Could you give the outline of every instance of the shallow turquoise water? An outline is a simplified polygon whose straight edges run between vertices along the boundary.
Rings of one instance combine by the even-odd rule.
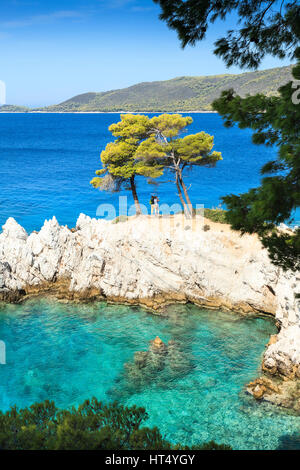
[[[93,395],[105,401],[119,400],[129,405],[136,404],[146,408],[150,416],[148,426],[157,425],[166,437],[175,442],[194,444],[210,440],[231,444],[236,449],[276,449],[284,437],[300,429],[300,418],[267,404],[256,402],[244,392],[244,385],[258,375],[264,346],[275,329],[272,321],[264,318],[244,318],[234,314],[202,310],[192,305],[168,307],[166,318],[150,314],[139,308],[108,305],[104,302],[84,305],[65,304],[39,298],[20,305],[3,305],[0,309],[0,339],[6,342],[7,364],[0,366],[0,408],[4,410],[14,404],[22,407],[47,398],[55,400],[58,406],[65,407],[76,404]],[[131,382],[125,372],[124,363],[132,361],[135,352],[148,349],[149,343],[157,334],[164,341],[175,340],[180,350],[181,367],[173,369],[167,368],[155,373],[144,382]]]

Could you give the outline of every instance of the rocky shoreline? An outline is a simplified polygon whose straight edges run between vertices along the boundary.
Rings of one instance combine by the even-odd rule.
[[[255,236],[246,235],[242,237],[225,225],[202,219],[191,221],[180,215],[167,218],[133,217],[124,222],[97,220],[81,214],[74,229],[59,225],[55,217],[45,222],[41,230],[29,234],[12,218],[7,220],[0,235],[0,300],[7,302],[20,302],[37,295],[54,295],[57,299],[83,301],[100,300],[141,305],[159,313],[164,306],[178,302],[192,302],[202,307],[235,311],[243,314],[260,313],[274,316],[280,332],[271,339],[263,356],[262,377],[248,385],[247,390],[257,399],[265,399],[274,403],[300,410],[300,309],[295,294],[300,292],[300,273],[285,272],[271,264],[266,251]]]

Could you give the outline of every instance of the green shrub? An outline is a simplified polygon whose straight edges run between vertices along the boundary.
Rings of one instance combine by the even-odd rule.
[[[122,223],[127,221],[128,219],[128,217],[124,215],[121,215],[117,217],[112,221],[112,224]]]
[[[206,208],[205,210],[204,208],[204,217],[213,221],[213,222],[217,222],[225,224],[226,223],[228,223],[226,219],[226,211],[222,209],[210,209]]]
[[[93,398],[76,407],[66,410],[59,410],[52,401],[47,400],[42,403],[36,403],[25,409],[20,409],[13,407],[5,413],[0,412],[0,450],[139,450],[143,449],[147,450],[180,449],[184,447],[179,444],[173,446],[163,438],[158,428],[141,427],[142,423],[149,418],[145,409],[134,406],[129,408],[115,403],[106,405]],[[228,446],[220,446],[212,441],[197,448],[215,450],[229,448]]]

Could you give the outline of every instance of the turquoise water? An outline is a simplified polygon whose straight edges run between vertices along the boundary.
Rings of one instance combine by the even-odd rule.
[[[46,399],[52,399],[61,407],[68,407],[94,395],[105,402],[117,400],[128,405],[137,404],[146,408],[150,416],[147,424],[151,426],[157,425],[165,436],[174,442],[193,444],[210,440],[231,444],[236,449],[276,449],[281,442],[300,428],[300,418],[267,404],[256,402],[244,392],[244,385],[258,375],[264,346],[275,329],[273,322],[267,318],[241,317],[235,314],[203,310],[191,305],[169,307],[164,317],[152,315],[141,308],[106,304],[105,302],[89,304],[66,304],[44,299],[29,301],[21,305],[1,305],[0,310],[0,339],[6,342],[7,364],[0,366],[0,409],[5,410],[15,403],[21,407]],[[147,351],[149,344],[157,335],[165,342],[174,339],[177,350],[176,360],[160,370],[153,369],[151,374],[141,380],[129,375],[125,363],[132,364],[135,351]]]

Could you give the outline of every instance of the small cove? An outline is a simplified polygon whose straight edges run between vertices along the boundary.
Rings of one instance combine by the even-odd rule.
[[[158,426],[161,432],[171,441],[186,444],[196,444],[211,440],[232,445],[233,449],[276,449],[284,439],[300,429],[300,418],[284,410],[265,403],[258,403],[244,391],[244,385],[259,375],[262,355],[270,335],[276,332],[273,319],[258,317],[243,317],[237,314],[201,309],[193,305],[176,305],[168,307],[165,316],[152,315],[141,308],[121,305],[110,305],[104,302],[85,304],[62,303],[39,297],[18,305],[0,305],[0,339],[6,342],[7,364],[0,366],[0,410],[6,410],[13,404],[22,407],[47,399],[54,400],[59,407],[69,407],[93,396],[106,402],[117,400],[126,405],[136,405],[145,407],[149,415],[148,426]],[[160,370],[147,373],[147,377],[141,377],[134,369],[129,378],[125,364],[132,364],[135,351],[148,351],[149,343],[158,335],[165,343],[172,340],[178,349],[171,362]]]

